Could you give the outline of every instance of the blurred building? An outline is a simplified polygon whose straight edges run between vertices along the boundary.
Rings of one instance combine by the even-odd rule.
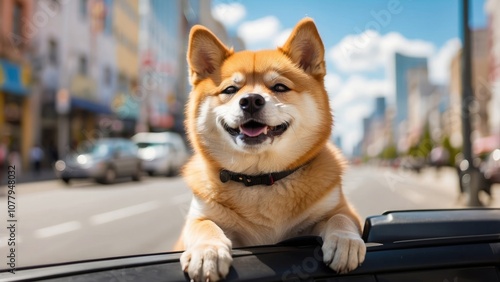
[[[38,26],[37,31],[33,39],[33,58],[32,62],[35,81],[32,89],[34,98],[37,106],[33,110],[36,119],[31,130],[35,136],[36,141],[46,151],[57,151],[59,131],[58,130],[58,114],[56,110],[56,94],[60,88],[62,79],[61,74],[63,59],[61,52],[62,45],[65,40],[61,31],[64,23],[62,14],[64,10],[60,3],[56,1],[36,1],[34,8],[37,14],[41,15],[46,18],[45,24]],[[70,102],[68,94],[67,98],[68,110]],[[53,158],[57,157],[55,152]]]
[[[409,147],[417,144],[419,140],[427,121],[426,117],[428,109],[428,105],[431,94],[431,86],[428,77],[428,72],[426,67],[417,67],[409,69],[407,73],[408,93],[408,110],[406,126],[407,128],[407,136],[405,136]]]
[[[338,148],[342,150],[343,147],[342,136],[336,136],[334,137],[333,138],[333,142]]]
[[[391,122],[387,119],[388,115],[387,106],[385,97],[376,97],[374,100],[374,109],[371,115],[363,119],[363,132],[361,149],[363,156],[375,157],[381,154],[381,153],[388,145],[393,143],[392,138]]]
[[[396,52],[395,57],[395,70],[396,92],[396,109],[395,118],[393,126],[393,132],[394,132],[399,151],[405,151],[408,149],[408,145],[405,140],[406,136],[408,136],[408,126],[407,128],[409,108],[408,104],[409,100],[408,85],[408,70],[416,68],[422,68],[427,70],[427,58],[421,57],[415,57],[407,56]]]
[[[116,60],[117,76],[117,84],[115,90],[116,91],[111,106],[117,117],[108,121],[117,128],[121,129],[121,135],[130,136],[135,133],[137,119],[139,118],[139,111],[143,98],[137,94],[139,79],[139,33],[140,25],[139,0],[110,0],[106,1],[112,6],[111,16],[112,26],[112,32],[114,36],[115,48],[115,55],[111,56]],[[106,73],[103,75],[109,75],[108,69],[105,69]],[[111,82],[105,78],[104,81]]]
[[[386,98],[384,97],[376,97],[375,100],[375,108],[372,116],[375,118],[379,119],[380,118],[384,118],[384,117],[386,113]]]
[[[387,149],[390,145],[392,155],[392,148],[395,144],[399,153],[407,153],[410,148],[420,143],[423,137],[424,131],[428,129],[434,141],[440,142],[442,137],[442,127],[443,121],[442,116],[447,106],[446,88],[430,83],[427,62],[427,58],[409,57],[396,53],[395,67],[396,79],[396,108],[390,111],[385,111],[384,117],[370,126],[375,129],[378,135],[371,134],[371,141],[366,149],[369,156],[377,156],[381,150]]]
[[[62,1],[40,0],[34,1],[36,17],[45,19],[34,34],[33,62],[35,80],[34,97],[39,97],[39,111],[33,110],[37,117],[38,126],[32,128],[37,140],[45,151],[53,156],[67,153],[72,148],[82,141],[114,135],[132,135],[135,131],[135,121],[138,115],[139,101],[134,96],[138,79],[138,37],[139,23],[138,0],[94,0]]]
[[[139,50],[140,56],[140,79],[138,95],[143,98],[137,131],[160,131],[171,130],[175,128],[177,115],[184,110],[178,100],[180,95],[177,91],[177,85],[180,77],[188,73],[182,71],[180,58],[182,53],[181,49],[183,46],[181,30],[181,24],[183,16],[181,1],[177,0],[168,1],[154,0],[142,0],[140,4],[140,13],[141,21]],[[176,123],[182,124],[182,120]]]
[[[363,139],[362,139],[356,144],[355,145],[352,150],[352,154],[351,154],[354,159],[359,158],[363,156]]]
[[[30,0],[2,0],[0,4],[0,143],[7,145],[8,150],[20,152],[24,167],[29,165],[29,151],[35,143],[35,137],[32,130],[36,119],[35,111],[36,103],[31,91],[32,75],[30,63],[32,56],[32,44],[33,34],[37,32],[38,24],[33,16],[34,2]]]
[[[471,109],[471,115],[473,134],[473,139],[485,137],[491,134],[490,126],[489,122],[490,118],[490,113],[498,112],[498,109],[492,111],[489,107],[492,93],[489,78],[490,67],[489,44],[489,37],[487,28],[486,29],[472,30],[471,34],[472,46],[472,85],[475,99]],[[450,103],[449,108],[446,114],[445,134],[448,135],[453,146],[460,147],[463,139],[462,130],[462,78],[461,67],[462,53],[460,50],[453,58],[450,67],[449,101]]]
[[[406,125],[407,129],[406,141],[405,142],[408,147],[416,146],[420,141],[425,129],[429,129],[432,137],[435,142],[440,142],[442,137],[442,115],[446,108],[445,90],[443,87],[432,84],[429,80],[428,71],[426,67],[416,67],[408,70],[408,117]]]
[[[362,120],[362,132],[361,147],[361,151],[363,155],[366,155],[367,153],[367,146],[368,148],[370,144],[372,139],[371,136],[371,129],[370,131],[371,123],[371,118],[369,117],[364,117]]]
[[[183,131],[184,107],[190,88],[187,78],[186,52],[189,29],[195,24],[201,23],[209,27],[229,46],[233,46],[237,50],[244,48],[242,40],[228,35],[222,25],[211,18],[211,2],[196,0],[89,0],[67,1],[41,0],[1,0],[0,8],[0,141],[8,143],[12,150],[20,151],[25,165],[29,163],[29,150],[38,143],[51,161],[69,150],[81,141],[113,135],[130,135],[139,130],[170,130]]]
[[[489,19],[488,30],[490,41],[488,53],[490,58],[489,63],[490,61],[488,76],[488,80],[491,86],[491,98],[488,111],[490,115],[489,118],[491,134],[498,137],[500,139],[500,69],[500,3],[496,0],[488,0],[485,5],[485,9]],[[500,144],[496,145],[500,147]]]

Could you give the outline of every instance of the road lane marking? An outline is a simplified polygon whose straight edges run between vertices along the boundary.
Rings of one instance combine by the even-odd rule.
[[[35,231],[34,236],[38,238],[45,238],[54,236],[73,231],[77,230],[82,228],[82,224],[80,222],[76,221],[72,221],[60,224],[39,229]]]
[[[407,199],[414,203],[414,204],[419,205],[425,202],[426,201],[426,197],[420,193],[411,189],[412,188],[405,188],[407,189],[399,190],[398,193],[401,197],[402,196]]]
[[[181,203],[189,202],[192,198],[192,194],[190,193],[185,193],[176,196],[170,199],[173,204],[183,204]]]
[[[156,201],[152,201],[140,204],[107,212],[92,216],[89,220],[91,224],[96,225],[102,224],[110,222],[135,215],[147,212],[157,208],[161,205]]]

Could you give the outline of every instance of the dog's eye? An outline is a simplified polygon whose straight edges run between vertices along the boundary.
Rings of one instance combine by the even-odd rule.
[[[271,87],[272,91],[277,92],[286,92],[290,90],[290,88],[289,88],[283,84],[279,83],[275,85],[272,88]]]
[[[221,92],[224,94],[234,94],[239,90],[234,86],[230,86],[228,87]]]

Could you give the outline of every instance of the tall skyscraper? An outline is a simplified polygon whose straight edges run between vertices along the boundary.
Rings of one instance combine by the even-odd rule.
[[[408,81],[407,77],[409,69],[416,68],[423,68],[427,69],[427,58],[423,57],[415,57],[407,56],[396,52],[395,57],[395,65],[396,87],[396,112],[394,124],[393,126],[396,139],[400,135],[399,128],[403,122],[408,119]]]
[[[386,111],[386,98],[384,97],[377,97],[375,100],[375,108],[373,113],[373,117],[377,119],[384,119]]]

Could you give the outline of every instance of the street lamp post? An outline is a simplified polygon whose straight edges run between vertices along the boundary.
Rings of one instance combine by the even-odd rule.
[[[467,204],[469,206],[480,206],[482,205],[479,199],[479,171],[473,160],[472,144],[471,137],[472,133],[471,124],[471,105],[474,100],[472,82],[471,43],[469,21],[469,14],[470,8],[468,0],[462,0],[462,42],[463,46],[462,53],[462,67],[461,71],[462,81],[462,119],[463,141],[463,152],[464,160],[466,164],[464,173],[461,174],[460,180],[465,188],[465,191],[469,194]]]

